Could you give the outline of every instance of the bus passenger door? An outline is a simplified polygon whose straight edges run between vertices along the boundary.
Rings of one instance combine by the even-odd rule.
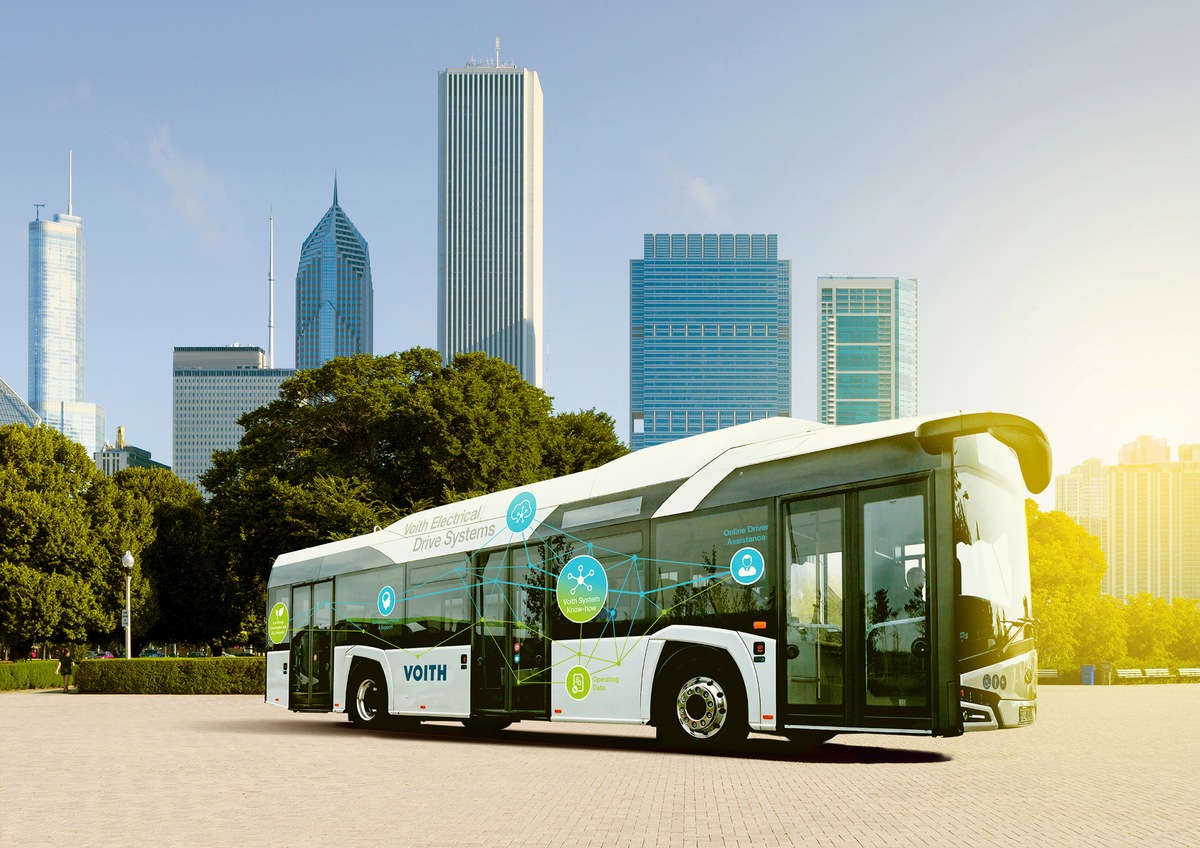
[[[844,725],[847,721],[845,691],[846,652],[845,625],[844,496],[834,496],[794,502],[787,506],[787,552],[785,577],[785,644],[781,661],[784,669],[782,679],[787,708],[784,724]]]
[[[294,710],[316,710],[327,711],[332,709],[332,620],[333,582],[329,580],[318,583],[294,586],[292,590],[292,639],[291,643],[289,707]]]
[[[494,551],[480,556],[477,562],[477,602],[481,615],[473,630],[476,662],[473,674],[472,713],[477,714],[501,714],[531,717],[547,713],[549,687],[545,680],[548,649],[541,624],[545,594],[540,588],[541,574],[527,563],[523,552]]]

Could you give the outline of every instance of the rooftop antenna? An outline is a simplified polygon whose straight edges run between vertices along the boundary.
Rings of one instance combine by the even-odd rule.
[[[500,38],[497,36],[495,39],[496,63],[496,67],[499,67],[500,63]]]
[[[73,194],[73,150],[69,150],[69,165],[68,188],[68,198],[67,215],[70,216],[73,214],[72,204]]]
[[[268,351],[268,367],[274,369],[274,296],[273,257],[274,252],[273,245],[273,207],[270,209],[270,240],[268,281],[269,285],[269,311],[268,328],[269,332]]]
[[[46,204],[40,204],[34,203],[35,209],[35,220],[40,220],[40,208],[44,208]]]

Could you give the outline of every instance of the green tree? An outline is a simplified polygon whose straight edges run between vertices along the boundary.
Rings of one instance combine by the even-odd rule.
[[[4,591],[6,595],[6,640],[23,650],[35,639],[85,641],[113,632],[124,604],[124,579],[118,564],[127,538],[116,504],[116,488],[101,474],[83,448],[50,428],[15,424],[0,428],[0,563],[4,563]],[[144,602],[147,590],[139,568],[134,571],[135,598]],[[24,610],[30,618],[23,620],[13,610]]]
[[[1169,644],[1169,650],[1177,666],[1191,667],[1200,666],[1200,600],[1176,598],[1172,605],[1172,614],[1176,638]]]
[[[1143,666],[1167,665],[1171,654],[1170,646],[1179,638],[1171,606],[1166,600],[1141,592],[1127,599],[1125,607],[1128,625],[1128,649],[1129,657]]]
[[[1031,579],[1035,600],[1039,597],[1097,595],[1107,566],[1098,540],[1064,513],[1056,511],[1041,512],[1032,499],[1026,501]]]
[[[1097,595],[1091,596],[1080,596],[1074,605],[1079,614],[1076,655],[1082,663],[1119,662],[1127,656],[1127,635],[1128,629],[1124,605],[1114,597]]]
[[[585,411],[559,413],[551,418],[545,444],[543,463],[547,476],[556,477],[596,467],[628,453],[628,448],[617,439],[615,432],[615,421],[608,413],[598,412],[593,408]]]
[[[1123,651],[1122,619],[1113,617],[1120,609],[1110,603],[1101,603],[1100,586],[1106,567],[1099,541],[1061,511],[1041,512],[1034,501],[1026,500],[1031,580],[1035,615],[1038,619],[1038,641],[1039,663],[1047,667],[1070,666],[1080,663],[1100,661]]]

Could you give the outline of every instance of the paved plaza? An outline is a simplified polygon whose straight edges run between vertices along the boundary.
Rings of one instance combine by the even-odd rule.
[[[936,740],[878,736],[843,736],[805,754],[774,738],[754,735],[736,755],[700,756],[659,752],[649,728],[529,723],[516,725],[493,740],[471,739],[455,724],[428,725],[418,731],[360,732],[339,716],[293,714],[265,705],[260,697],[63,695],[60,691],[0,693],[0,847],[41,846],[484,846],[1063,845],[1200,846],[1200,684],[1042,688],[1038,723],[1031,728]]]

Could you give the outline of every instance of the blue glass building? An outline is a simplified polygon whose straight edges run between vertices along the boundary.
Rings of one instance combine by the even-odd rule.
[[[105,439],[105,413],[103,407],[84,401],[85,246],[82,219],[73,213],[72,182],[69,169],[67,213],[54,213],[52,220],[37,218],[29,225],[28,298],[28,404],[45,424],[83,446],[90,457],[103,446]]]
[[[835,425],[863,423],[917,416],[917,280],[900,278],[819,277],[819,416],[822,423]]]
[[[316,368],[332,358],[373,352],[373,293],[368,244],[338,204],[337,177],[334,181],[333,204],[303,244],[296,279],[296,369]]]
[[[644,258],[631,260],[631,448],[637,449],[728,426],[791,413],[791,262],[778,259],[776,234],[647,234],[644,238]]]

